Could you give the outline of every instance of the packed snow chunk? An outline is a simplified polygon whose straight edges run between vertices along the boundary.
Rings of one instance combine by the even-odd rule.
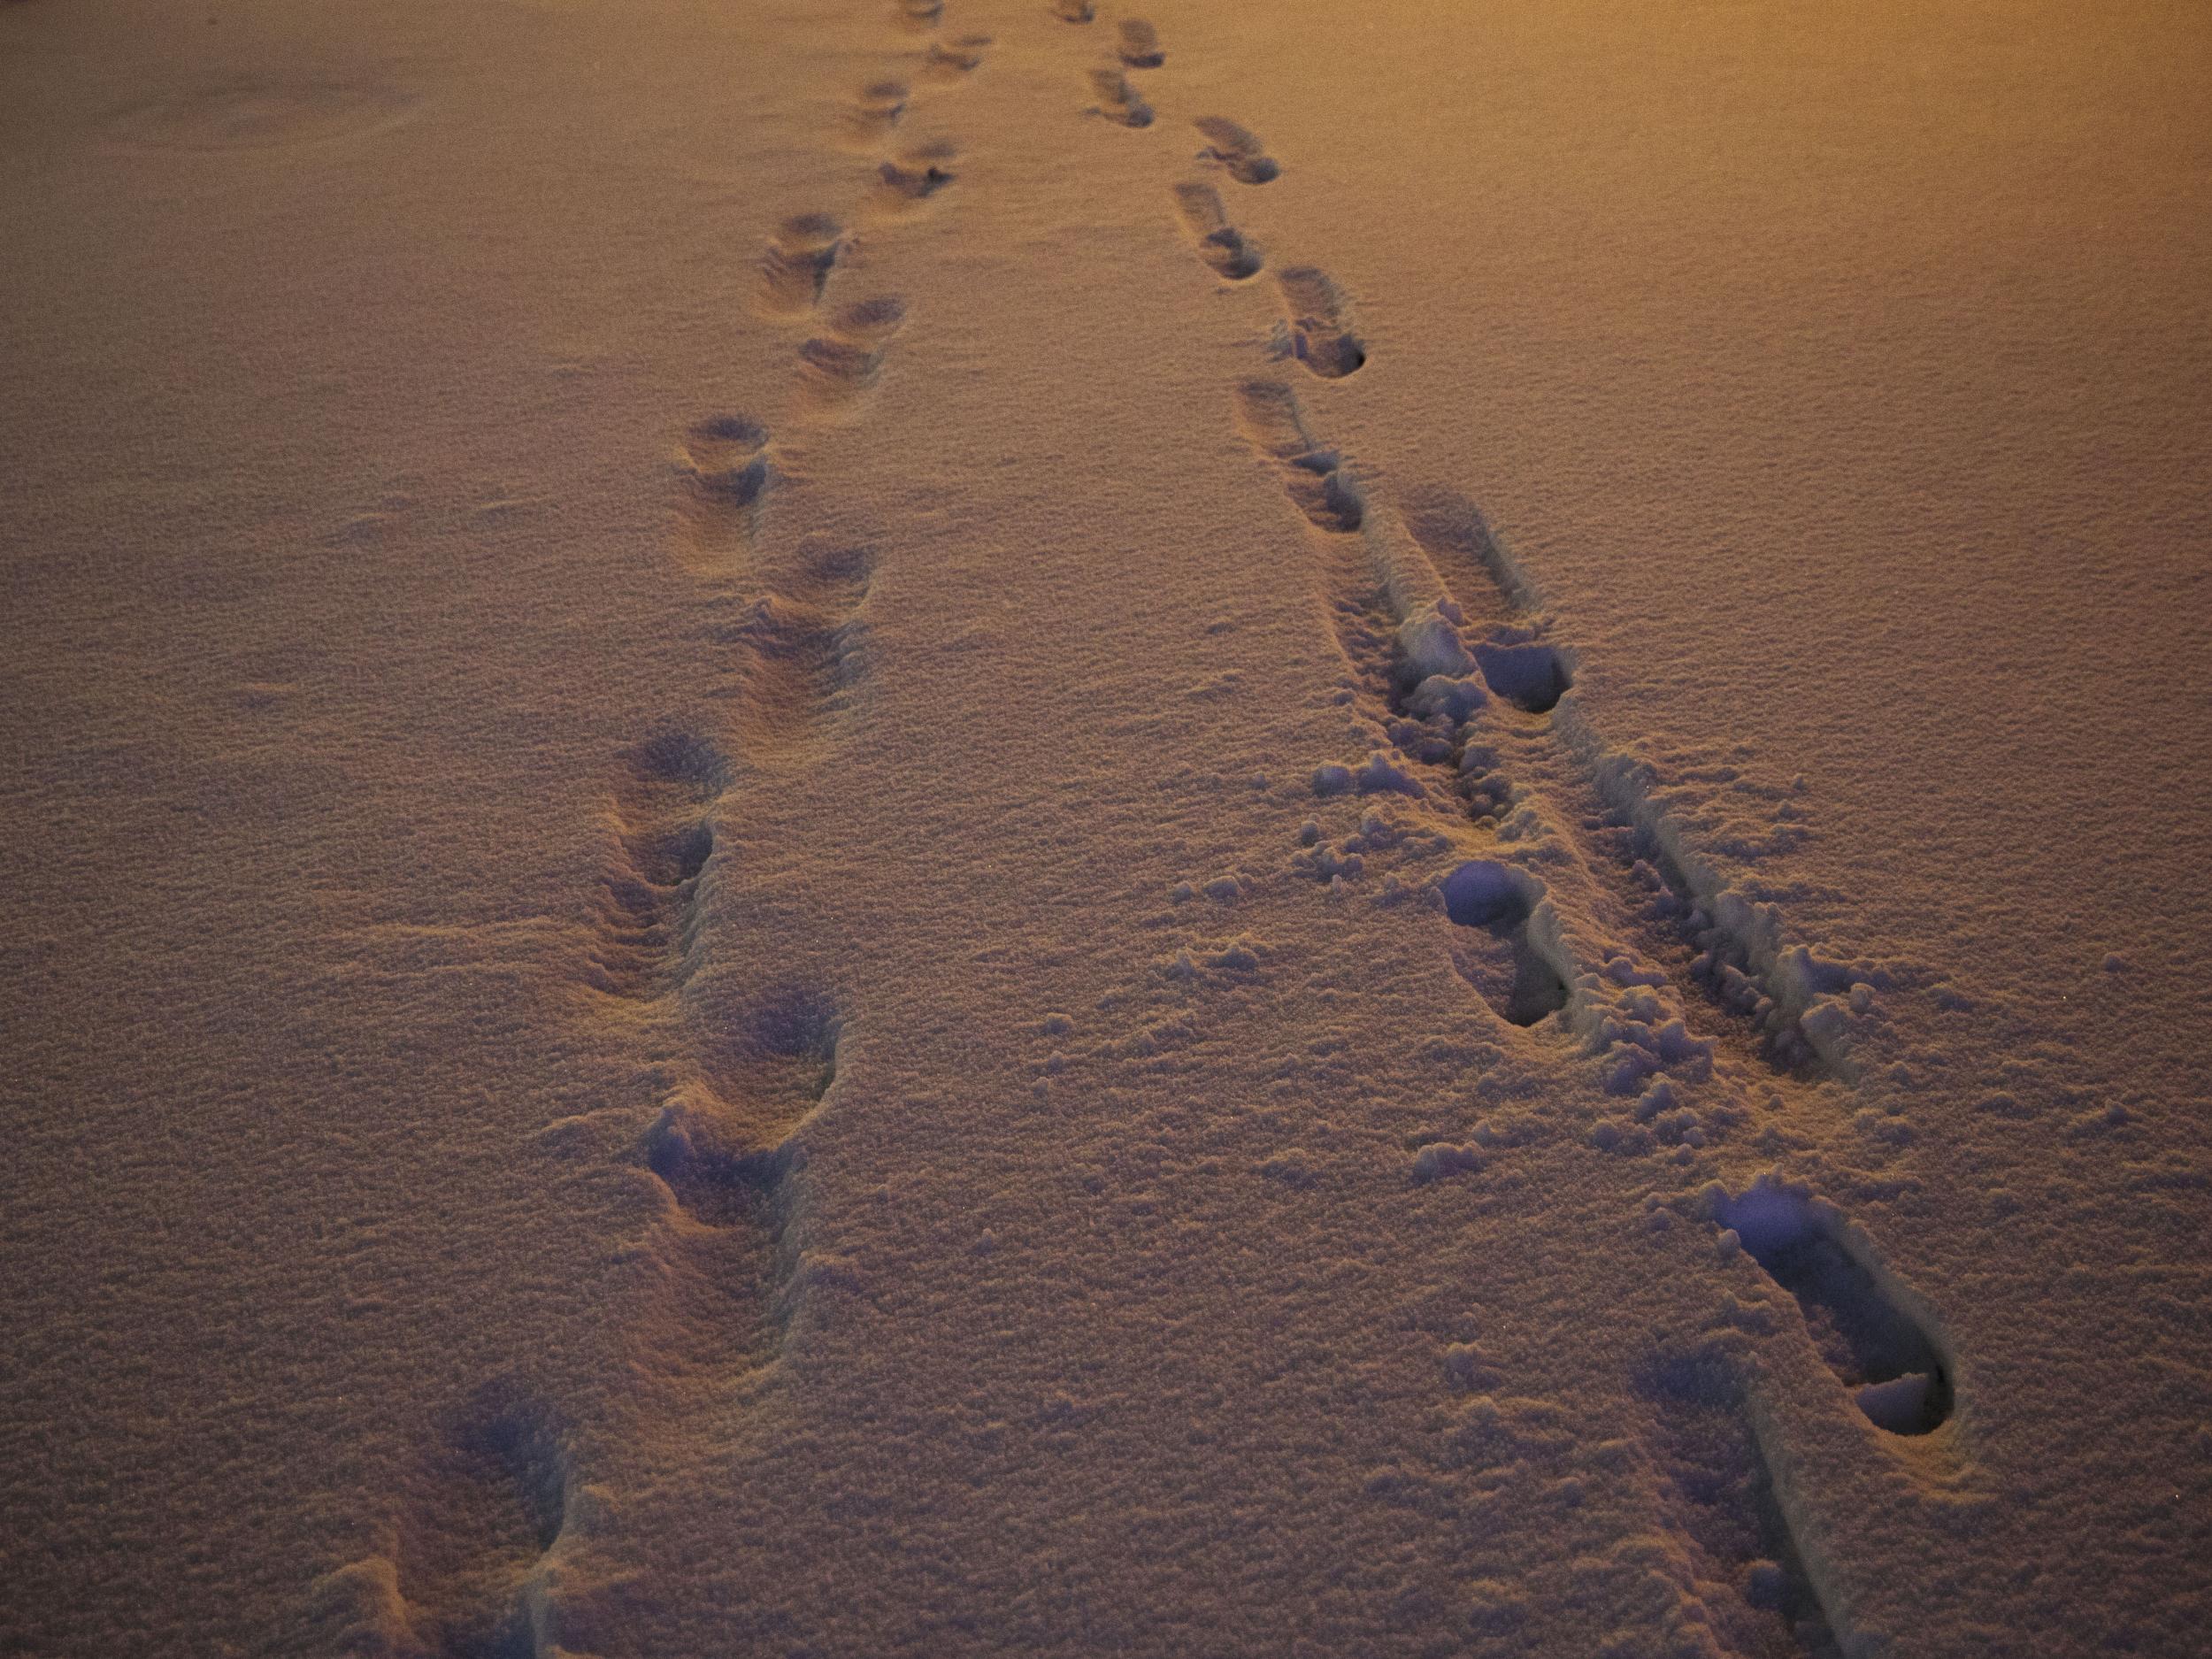
[[[1534,641],[1524,643],[1479,643],[1473,649],[1484,679],[1493,692],[1525,711],[1540,713],[1550,710],[1572,684],[1571,668],[1566,655],[1550,645]]]
[[[1415,1156],[1412,1177],[1417,1183],[1425,1184],[1461,1173],[1480,1171],[1483,1161],[1480,1152],[1473,1146],[1436,1142],[1423,1146]]]
[[[1310,785],[1316,795],[1329,796],[1348,793],[1352,788],[1353,776],[1349,768],[1338,764],[1325,764],[1316,768]]]
[[[1256,971],[1260,964],[1260,959],[1253,941],[1244,935],[1240,935],[1206,957],[1206,964],[1217,970],[1232,972],[1249,972]]]
[[[1440,674],[1432,674],[1421,680],[1405,702],[1409,712],[1424,718],[1440,714],[1455,723],[1466,720],[1486,701],[1486,695],[1479,680],[1474,677],[1452,678]]]
[[[1502,1375],[1488,1355],[1477,1343],[1452,1342],[1444,1348],[1443,1365],[1447,1379],[1455,1388],[1467,1392],[1494,1386]]]
[[[1398,629],[1397,642],[1405,679],[1417,683],[1436,676],[1450,679],[1461,679],[1475,671],[1475,659],[1468,653],[1452,621],[1433,603],[1424,606],[1405,620]]]
[[[1354,776],[1354,781],[1359,794],[1395,793],[1418,797],[1422,793],[1421,786],[1395,759],[1382,751],[1375,751]]]

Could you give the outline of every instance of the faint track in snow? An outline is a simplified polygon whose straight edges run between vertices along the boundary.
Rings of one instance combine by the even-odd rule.
[[[511,1384],[493,1385],[442,1425],[403,1488],[381,1550],[320,1578],[311,1591],[317,1619],[351,1652],[420,1655],[434,1659],[528,1659],[541,1652],[537,1613],[548,1590],[548,1569],[571,1517],[574,1477],[559,1428],[549,1410]]]
[[[1360,529],[1365,511],[1363,495],[1345,468],[1340,453],[1318,442],[1309,431],[1297,399],[1288,388],[1264,380],[1241,383],[1234,392],[1236,424],[1247,442],[1279,467],[1286,492],[1311,525],[1328,533],[1346,535]]]
[[[594,904],[595,941],[587,968],[587,982],[608,996],[634,1002],[653,1002],[678,987],[686,974],[699,890],[714,850],[713,809],[728,780],[728,770],[715,746],[687,733],[671,732],[649,740],[626,753],[609,808],[614,847]]]
[[[1637,1393],[1650,1412],[1650,1447],[1658,1465],[1661,1505],[1672,1528],[1687,1547],[1690,1581],[1685,1592],[1732,1659],[1843,1659],[1832,1619],[1808,1569],[1754,1427],[1740,1379],[1723,1356],[1701,1354],[1652,1361],[1637,1378]]]
[[[842,544],[803,549],[779,576],[725,597],[705,626],[709,638],[735,649],[733,724],[741,753],[755,762],[808,758],[824,735],[824,723],[845,708],[848,695],[865,671],[865,631],[860,612],[870,587],[869,561],[864,551]]]

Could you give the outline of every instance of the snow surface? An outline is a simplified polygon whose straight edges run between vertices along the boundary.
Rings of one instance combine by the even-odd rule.
[[[2212,17],[2195,5],[1159,0],[16,0],[0,8],[0,553],[5,557],[5,1368],[0,1368],[0,1651],[32,1655],[1886,1655],[2200,1654],[2212,1615],[2212,1335],[2204,1060],[2211,952]]]

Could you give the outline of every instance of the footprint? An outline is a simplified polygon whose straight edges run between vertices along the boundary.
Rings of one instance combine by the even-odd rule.
[[[1054,0],[1054,15],[1065,22],[1086,24],[1091,22],[1095,18],[1095,9],[1093,0]]]
[[[1471,649],[1486,683],[1498,696],[1527,713],[1550,712],[1573,683],[1571,657],[1563,650],[1537,640],[1494,640],[1474,644]]]
[[[902,300],[887,295],[846,305],[835,312],[825,332],[806,341],[799,349],[802,395],[815,407],[834,411],[849,405],[878,380],[885,349],[902,326],[906,311]]]
[[[780,588],[742,602],[731,620],[710,627],[709,637],[741,652],[736,721],[749,753],[763,758],[787,756],[821,741],[824,722],[844,706],[846,694],[858,682],[864,666],[865,626],[857,614],[867,595],[868,570],[865,556],[838,549],[807,554]]]
[[[674,462],[680,485],[683,534],[679,543],[687,565],[704,578],[727,576],[731,554],[752,540],[762,503],[774,479],[766,429],[749,416],[733,413],[710,417],[694,425],[686,434]]]
[[[935,80],[945,81],[956,81],[973,72],[982,62],[986,52],[992,43],[992,37],[979,35],[969,35],[949,40],[941,39],[933,42],[925,58],[924,72]]]
[[[941,19],[944,0],[899,0],[895,11],[895,21],[912,32],[920,32],[935,27]]]
[[[844,231],[836,220],[825,213],[805,213],[784,220],[772,237],[761,262],[760,301],[763,309],[774,316],[803,315],[818,302],[832,271],[847,247]]]
[[[506,1390],[490,1390],[448,1428],[424,1460],[398,1517],[391,1575],[405,1625],[420,1651],[443,1655],[508,1655],[535,1651],[524,1597],[530,1577],[559,1537],[566,1518],[571,1471],[549,1413]]]
[[[1178,212],[1187,229],[1197,239],[1200,256],[1219,276],[1230,280],[1244,280],[1257,273],[1263,265],[1261,257],[1229,223],[1218,193],[1210,184],[1187,183],[1174,186],[1173,193]]]
[[[1112,122],[1133,128],[1148,127],[1155,119],[1153,111],[1121,70],[1100,69],[1091,72],[1091,82],[1098,103],[1094,111]]]
[[[728,768],[713,745],[686,733],[660,733],[626,753],[611,805],[617,851],[602,879],[595,915],[597,938],[587,975],[588,982],[605,995],[637,1002],[654,1000],[680,984],[698,887],[713,852],[712,808],[729,779]]]
[[[1358,530],[1364,518],[1363,502],[1356,485],[1343,472],[1339,453],[1318,446],[1305,428],[1298,402],[1289,388],[1269,381],[1247,381],[1234,392],[1235,419],[1247,442],[1281,467],[1286,491],[1312,525],[1333,534],[1348,534]]]
[[[1279,165],[1265,154],[1259,138],[1235,122],[1218,117],[1201,117],[1194,123],[1210,142],[1198,154],[1198,158],[1222,165],[1236,180],[1249,185],[1265,184],[1280,175]]]
[[[1637,1393],[1653,1410],[1663,1507],[1690,1555],[1699,1608],[1732,1655],[1805,1655],[1818,1659],[1839,1659],[1841,1649],[1775,1492],[1773,1476],[1747,1419],[1740,1383],[1723,1359],[1698,1356],[1648,1364],[1637,1380]]]
[[[774,990],[733,1021],[716,1023],[723,1036],[702,1051],[705,1078],[682,1089],[666,1103],[640,1145],[639,1160],[660,1180],[688,1224],[666,1242],[672,1319],[648,1333],[649,1346],[687,1371],[715,1374],[772,1361],[797,1299],[799,1263],[792,1177],[803,1161],[796,1135],[828,1095],[835,1079],[840,1020],[829,1000],[804,987]]]
[[[895,127],[906,112],[910,95],[908,84],[894,78],[871,82],[856,94],[846,115],[846,129],[856,143],[871,144],[879,142]]]
[[[773,1201],[791,1164],[789,1136],[818,1107],[834,1084],[841,1023],[832,1003],[811,990],[787,987],[771,994],[744,1013],[710,1054],[711,1083],[666,1105],[645,1140],[644,1162],[668,1185],[685,1211],[710,1226],[774,1225]]]
[[[1933,1334],[1892,1295],[1849,1236],[1835,1207],[1763,1176],[1739,1196],[1712,1189],[1712,1218],[1735,1233],[1743,1248],[1775,1282],[1795,1296],[1816,1348],[1870,1422],[1886,1434],[1916,1438],[1932,1433],[1950,1419],[1955,1403],[1950,1369]]]
[[[1366,351],[1345,319],[1346,303],[1339,288],[1325,274],[1313,267],[1302,266],[1283,270],[1277,280],[1286,312],[1286,355],[1294,357],[1316,375],[1328,379],[1344,378],[1357,371],[1366,362]]]
[[[1164,62],[1164,54],[1160,46],[1156,30],[1151,23],[1140,19],[1131,19],[1119,25],[1117,53],[1123,64],[1133,68],[1149,68],[1160,66]]]
[[[916,203],[930,197],[955,180],[957,176],[950,164],[957,158],[957,146],[949,140],[937,140],[913,146],[892,159],[883,161],[879,169],[879,194],[895,204]]]
[[[1555,959],[1532,936],[1537,906],[1546,895],[1542,884],[1522,870],[1490,860],[1471,860],[1461,864],[1439,884],[1449,920],[1469,933],[1454,946],[1454,960],[1461,973],[1509,1023],[1526,1028],[1565,1007],[1569,995],[1567,978]]]

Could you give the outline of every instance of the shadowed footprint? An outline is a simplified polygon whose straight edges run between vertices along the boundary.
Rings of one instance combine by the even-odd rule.
[[[894,13],[895,21],[910,31],[918,32],[935,27],[942,17],[943,0],[899,0]]]
[[[1091,72],[1091,82],[1098,102],[1094,112],[1117,124],[1134,128],[1148,127],[1154,119],[1153,110],[1120,70],[1101,69]]]
[[[1564,974],[1531,935],[1536,908],[1545,896],[1542,885],[1525,872],[1491,860],[1473,860],[1462,864],[1439,884],[1448,916],[1455,926],[1471,932],[1453,951],[1458,971],[1509,1024],[1531,1026],[1567,1005],[1569,992]]]
[[[1165,59],[1156,28],[1149,22],[1131,18],[1119,26],[1117,52],[1122,63],[1132,68],[1149,68],[1160,66]]]
[[[933,42],[925,58],[924,71],[933,79],[949,81],[962,79],[979,66],[993,40],[989,35],[970,35]]]
[[[1357,488],[1341,469],[1340,454],[1317,444],[1305,428],[1296,397],[1287,388],[1268,381],[1250,381],[1237,387],[1234,398],[1237,424],[1247,441],[1281,468],[1286,492],[1313,525],[1335,534],[1356,531],[1363,521],[1363,503]]]
[[[1346,303],[1340,289],[1325,274],[1314,267],[1303,266],[1284,269],[1277,279],[1286,313],[1286,355],[1294,357],[1316,375],[1329,379],[1343,378],[1359,370],[1367,359],[1364,347],[1346,320]]]
[[[1713,1219],[1735,1233],[1744,1250],[1780,1286],[1795,1296],[1817,1349],[1870,1423],[1891,1435],[1920,1436],[1933,1432],[1951,1417],[1954,1402],[1950,1369],[1934,1337],[1884,1284],[1845,1228],[1839,1211],[1807,1193],[1763,1178],[1738,1196],[1710,1189]]]
[[[450,1423],[408,1486],[389,1563],[363,1563],[332,1578],[363,1587],[379,1578],[391,1606],[383,1622],[406,1632],[403,1651],[464,1659],[499,1659],[535,1651],[526,1593],[532,1573],[557,1540],[566,1522],[572,1471],[550,1413],[507,1387],[494,1387]]]
[[[1243,280],[1257,273],[1263,265],[1261,257],[1229,222],[1218,193],[1210,184],[1187,183],[1174,186],[1173,194],[1179,217],[1186,228],[1197,239],[1200,256],[1217,274],[1229,280]]]
[[[1063,20],[1071,23],[1083,24],[1090,22],[1095,18],[1095,9],[1093,0],[1055,0],[1054,15]]]
[[[1502,637],[1476,643],[1471,649],[1487,686],[1499,696],[1526,713],[1548,713],[1573,683],[1571,663],[1566,652],[1540,641],[1525,639],[1525,630],[1501,629]]]
[[[908,107],[910,89],[904,81],[888,79],[870,83],[856,93],[845,118],[847,132],[856,142],[871,143],[883,139],[902,119]]]
[[[844,231],[836,220],[825,213],[805,213],[785,219],[773,234],[761,261],[760,302],[763,309],[774,316],[803,315],[818,303],[830,273],[845,249]]]
[[[879,378],[885,348],[904,324],[904,302],[887,295],[843,306],[833,315],[826,330],[803,342],[799,350],[802,393],[810,403],[825,409],[842,409],[856,401]]]
[[[1217,163],[1239,181],[1249,185],[1263,184],[1279,177],[1280,169],[1276,162],[1266,155],[1258,137],[1235,122],[1218,117],[1201,117],[1194,123],[1209,142],[1198,154],[1198,159]]]
[[[951,165],[957,157],[957,147],[951,141],[941,140],[913,146],[879,167],[879,194],[897,203],[914,203],[926,199],[954,181],[957,176]]]

